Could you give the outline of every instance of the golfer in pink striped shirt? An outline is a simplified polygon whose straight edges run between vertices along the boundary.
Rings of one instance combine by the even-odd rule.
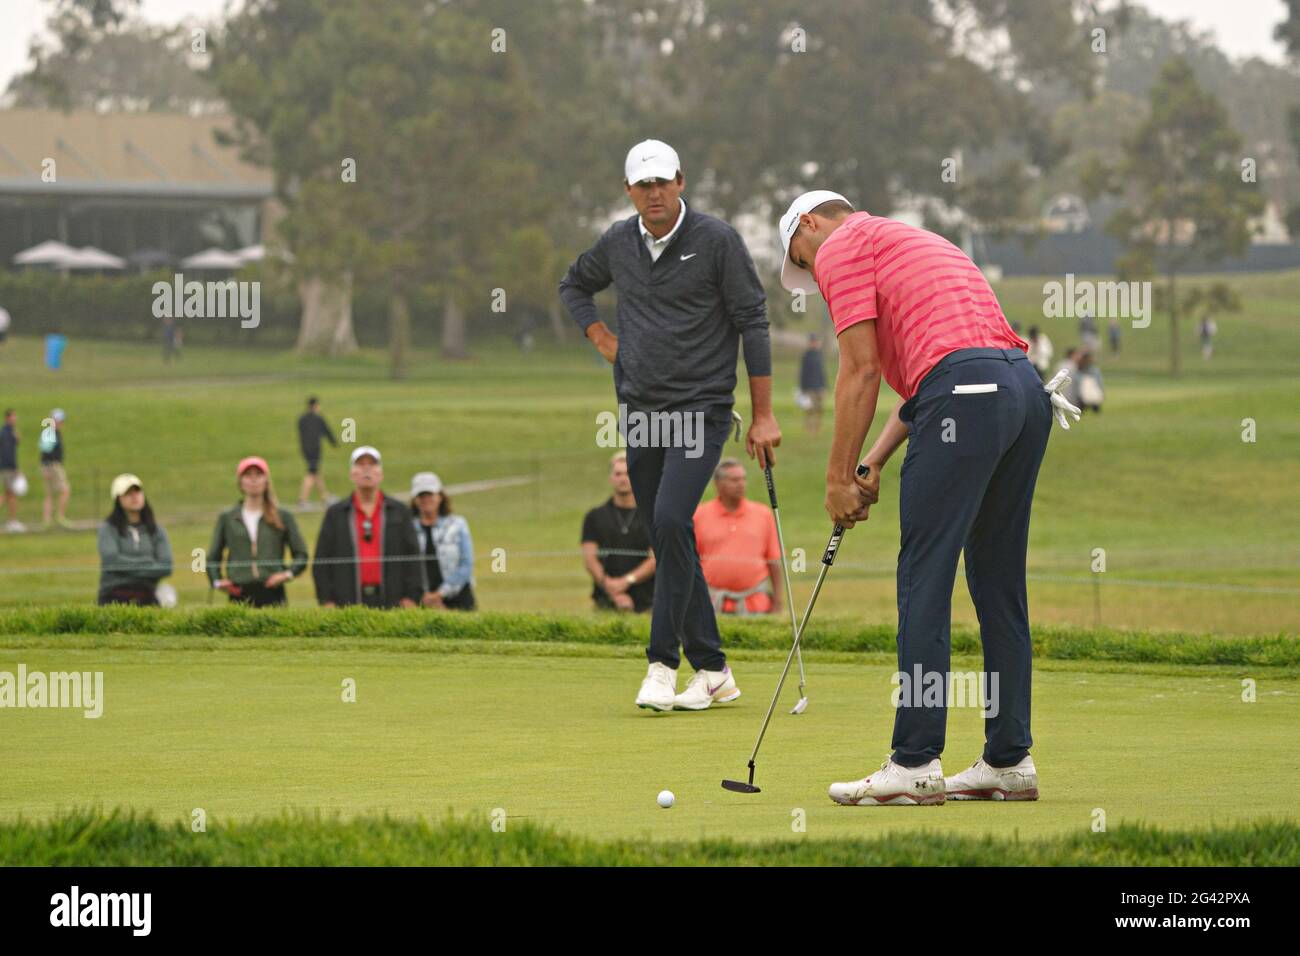
[[[891,753],[879,770],[857,781],[831,784],[829,794],[836,803],[862,806],[940,804],[947,799],[1036,800],[1038,793],[1030,730],[1031,648],[1025,584],[1026,551],[1033,490],[1057,404],[1026,357],[1027,344],[1011,330],[991,288],[976,265],[952,243],[926,230],[854,209],[843,196],[820,189],[797,198],[779,223],[784,250],[782,282],[789,291],[820,292],[827,302],[839,343],[834,432],[827,472],[826,509],[833,520],[852,528],[878,499],[882,468],[905,439],[909,444],[899,477],[901,538],[897,573],[899,690]],[[945,740],[950,661],[951,596],[959,557],[964,553],[968,586],[979,617],[985,662],[982,691],[986,744],[972,768],[945,779],[940,760]],[[870,474],[863,480],[853,475],[876,412],[881,377],[901,398],[863,460]]]

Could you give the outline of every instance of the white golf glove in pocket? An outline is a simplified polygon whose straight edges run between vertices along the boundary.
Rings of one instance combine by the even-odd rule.
[[[1043,386],[1045,391],[1049,392],[1053,415],[1064,430],[1069,430],[1070,426],[1067,417],[1067,413],[1072,416],[1076,422],[1080,421],[1081,415],[1081,409],[1071,403],[1061,394],[1061,390],[1068,386],[1072,382],[1065,368],[1061,369]]]

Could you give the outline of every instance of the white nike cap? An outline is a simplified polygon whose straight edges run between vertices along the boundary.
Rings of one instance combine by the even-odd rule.
[[[350,456],[350,464],[355,465],[360,458],[364,456],[368,456],[372,458],[376,464],[382,464],[382,459],[379,452],[375,447],[367,445],[359,447],[352,452]]]
[[[810,293],[820,291],[811,273],[795,264],[791,259],[789,253],[790,242],[799,225],[800,216],[811,211],[819,205],[832,200],[849,201],[841,194],[827,190],[814,190],[805,193],[796,198],[779,221],[779,230],[783,251],[783,262],[781,274],[782,285],[789,291]]]
[[[640,142],[629,150],[625,162],[625,179],[628,184],[633,184],[650,179],[674,180],[681,168],[680,160],[676,151],[669,145],[661,141],[651,139]]]

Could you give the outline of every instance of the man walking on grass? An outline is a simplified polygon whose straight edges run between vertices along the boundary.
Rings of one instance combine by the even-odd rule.
[[[307,409],[297,420],[300,448],[306,468],[299,495],[299,509],[308,507],[313,489],[318,491],[323,504],[330,505],[336,501],[328,492],[324,478],[320,471],[321,460],[322,438],[326,439],[332,447],[337,447],[337,441],[321,413],[319,399],[312,395],[307,401]]]
[[[765,296],[744,242],[729,224],[688,207],[681,197],[685,183],[677,153],[665,143],[650,139],[631,148],[625,161],[624,189],[638,213],[613,225],[573,263],[560,285],[560,297],[587,337],[612,365],[627,447],[627,464],[635,499],[650,528],[656,563],[648,671],[635,701],[639,707],[656,710],[701,710],[741,695],[727,662],[696,547],[692,518],[730,430],[738,351],[742,342],[753,409],[746,450],[765,468],[782,437],[771,409],[771,359]],[[593,295],[613,284],[617,291],[618,337],[597,317]],[[680,646],[696,672],[684,692],[676,693]],[[673,424],[659,432],[639,427],[647,420]]]
[[[853,209],[844,196],[819,189],[797,198],[779,223],[785,252],[781,281],[788,290],[820,291],[828,305],[839,343],[834,429],[826,479],[826,509],[833,521],[852,528],[878,499],[881,469],[904,440],[909,444],[899,478],[901,536],[897,578],[899,673],[912,681],[943,681],[939,704],[920,694],[899,694],[891,754],[875,774],[829,787],[831,800],[850,805],[942,804],[946,799],[1036,800],[1039,793],[1030,732],[1031,649],[1025,580],[1029,518],[1036,478],[1047,444],[1053,413],[1066,428],[1065,411],[1080,413],[1055,392],[1063,375],[1044,386],[980,270],[955,246],[933,233]],[[968,587],[977,611],[985,657],[985,751],[969,770],[945,779],[939,758],[944,747],[950,654],[951,598],[958,559],[964,551]],[[901,398],[863,460],[870,470],[866,479],[854,476],[861,450],[875,416],[881,376]],[[999,688],[999,701],[987,700],[988,687]]]

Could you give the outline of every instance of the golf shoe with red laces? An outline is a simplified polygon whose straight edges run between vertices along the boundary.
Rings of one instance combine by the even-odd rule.
[[[925,765],[913,768],[904,767],[887,758],[878,771],[863,779],[850,782],[833,783],[828,790],[830,798],[841,805],[862,806],[938,805],[945,802],[945,784],[940,761],[938,757]]]

